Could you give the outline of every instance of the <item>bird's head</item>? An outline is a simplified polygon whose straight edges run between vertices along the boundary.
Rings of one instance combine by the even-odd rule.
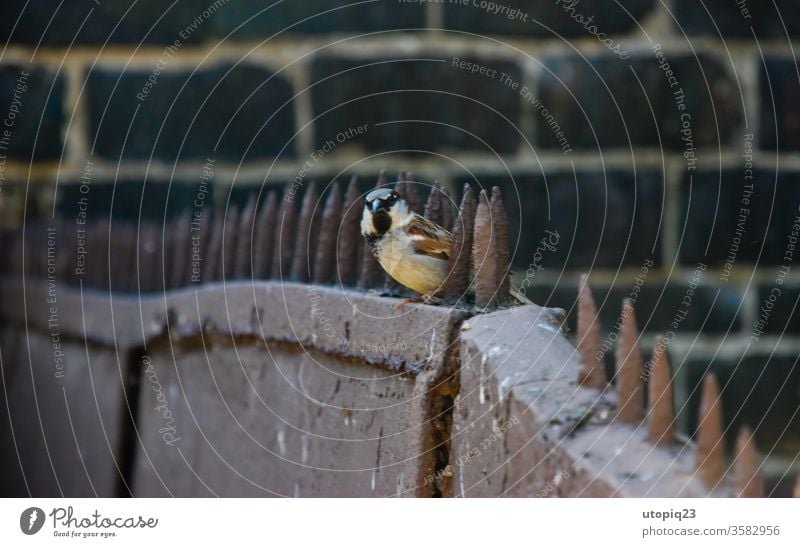
[[[380,237],[391,229],[400,225],[407,219],[409,212],[406,202],[401,198],[397,192],[389,188],[377,188],[366,195],[361,224],[361,231],[363,236],[373,239]]]

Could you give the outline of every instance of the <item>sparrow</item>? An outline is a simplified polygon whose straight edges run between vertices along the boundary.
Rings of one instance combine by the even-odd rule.
[[[447,230],[410,210],[408,204],[396,191],[386,187],[373,190],[366,196],[361,222],[361,232],[380,265],[391,277],[402,285],[422,295],[416,298],[407,299],[402,302],[421,301],[427,303],[435,303],[439,301],[435,296],[445,281],[448,273],[448,261],[452,245],[452,236]],[[512,289],[512,297],[522,303],[532,303],[517,291]]]

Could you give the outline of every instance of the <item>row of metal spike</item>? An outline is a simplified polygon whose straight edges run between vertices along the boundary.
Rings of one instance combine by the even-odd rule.
[[[645,367],[632,301],[624,299],[615,355],[615,388],[618,405],[617,419],[624,423],[638,424],[645,420],[648,442],[660,445],[670,445],[676,442],[676,420],[673,404],[672,374],[667,351],[668,341],[660,335],[655,341],[651,359]],[[707,487],[713,489],[721,484],[727,473],[722,406],[718,381],[712,372],[703,379],[698,423],[695,439],[695,471]],[[578,380],[582,385],[603,390],[608,389],[603,359],[600,319],[588,283],[587,275],[582,275],[579,289],[577,327],[577,344],[582,366]],[[761,458],[757,451],[752,430],[746,424],[738,431],[733,458],[734,479],[733,483],[739,497],[761,497],[765,495]],[[797,479],[794,495],[800,498],[800,478]],[[647,390],[647,409],[645,409],[645,386]]]
[[[306,188],[298,211],[293,192],[270,190],[262,201],[254,192],[241,208],[233,204],[225,208],[189,210],[166,223],[121,221],[105,218],[80,224],[75,219],[57,218],[52,225],[28,222],[22,229],[2,233],[3,243],[15,258],[6,262],[6,269],[33,278],[53,278],[88,287],[132,291],[157,291],[222,280],[267,279],[386,289],[396,294],[402,289],[383,272],[361,236],[362,196],[354,175],[343,193],[340,183],[333,181],[321,208],[317,188],[313,181]],[[473,189],[466,184],[457,216],[452,198],[444,187],[434,182],[424,208],[413,175],[402,172],[394,188],[406,200],[412,210],[453,232],[453,247],[449,262],[449,275],[440,295],[450,302],[464,298],[471,288],[474,273],[475,304],[485,309],[508,301],[510,267],[507,219],[498,187],[489,194],[483,189],[477,198]],[[375,187],[388,186],[388,180],[382,172]]]

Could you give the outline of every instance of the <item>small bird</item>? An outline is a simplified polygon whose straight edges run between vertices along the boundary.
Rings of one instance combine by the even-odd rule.
[[[452,236],[447,230],[410,210],[408,205],[396,191],[386,187],[376,189],[367,194],[361,222],[361,232],[382,268],[396,281],[415,292],[421,293],[420,297],[406,299],[401,304],[414,301],[421,301],[425,303],[435,303],[439,301],[436,294],[446,279],[448,271],[448,261],[452,244]],[[512,289],[512,296],[521,303],[532,303],[517,291]]]

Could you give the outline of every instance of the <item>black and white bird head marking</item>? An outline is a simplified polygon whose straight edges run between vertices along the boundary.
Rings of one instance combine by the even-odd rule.
[[[407,220],[409,216],[408,206],[398,193],[389,188],[380,188],[372,191],[365,197],[364,211],[362,215],[361,228],[362,235],[371,242],[382,236],[391,230],[402,226]]]

